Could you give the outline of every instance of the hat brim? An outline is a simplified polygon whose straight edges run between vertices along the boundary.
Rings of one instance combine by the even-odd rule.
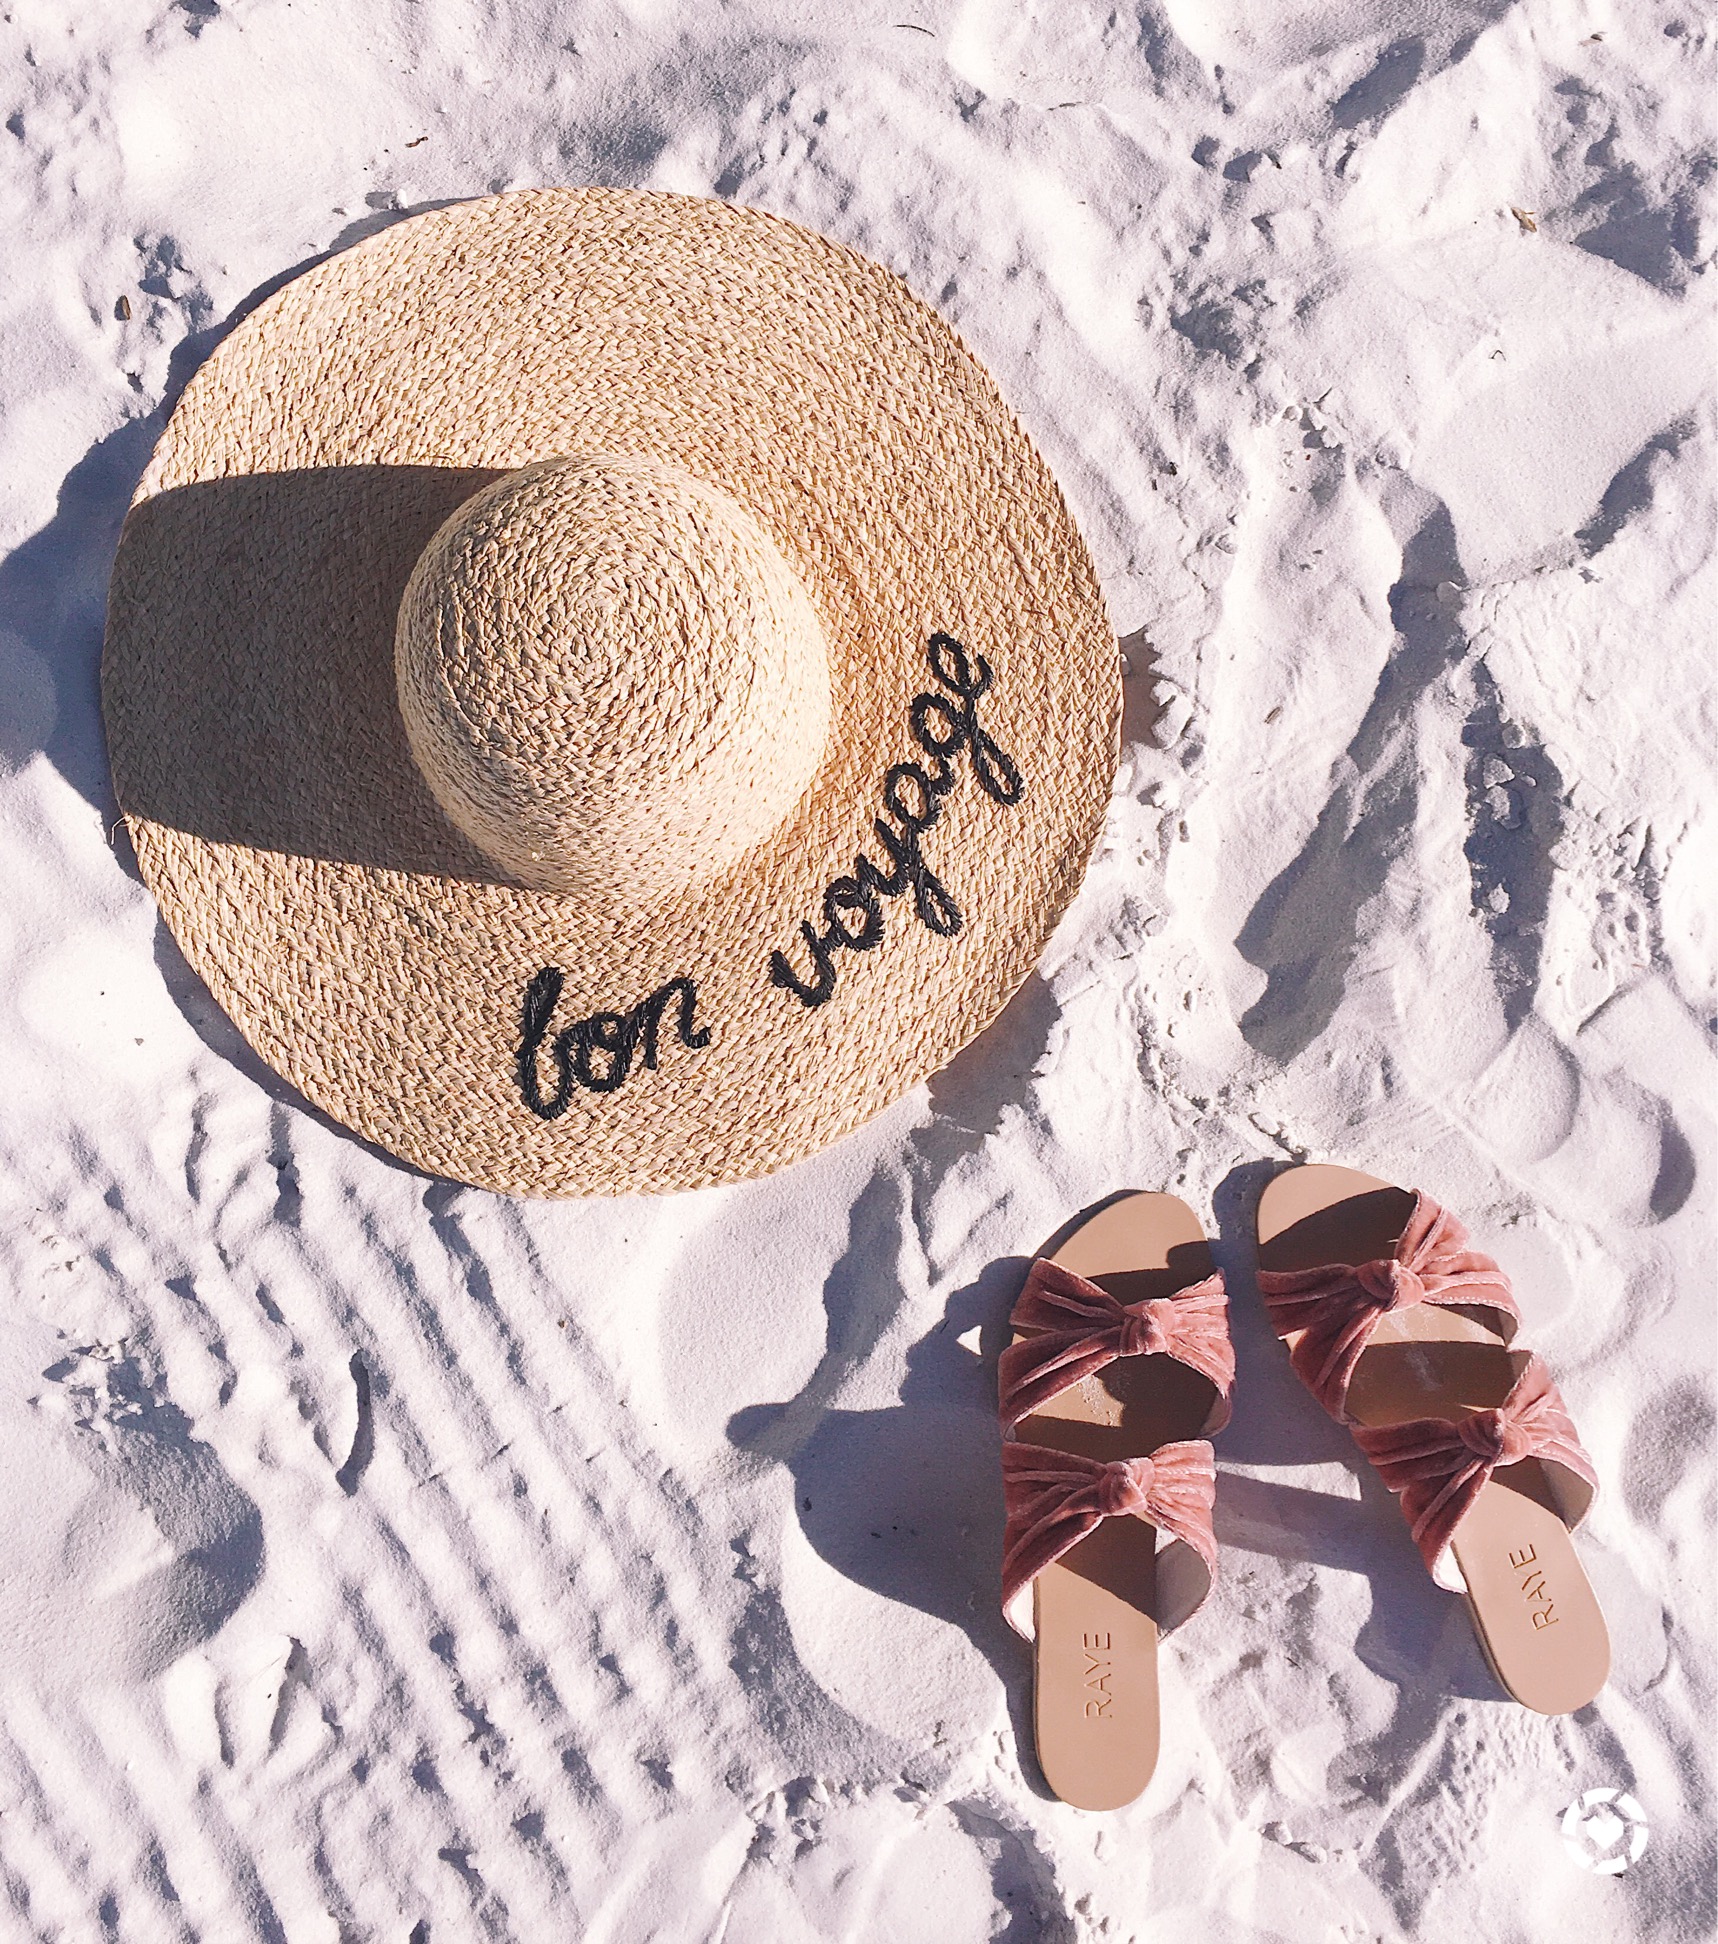
[[[449,207],[398,225],[291,282],[233,332],[186,387],[127,516],[110,591],[102,696],[116,784],[144,874],[186,956],[261,1055],[330,1115],[425,1170],[517,1194],[585,1194],[682,1189],[766,1173],[853,1129],[953,1056],[1019,987],[1079,882],[1113,784],[1119,737],[1119,661],[1092,565],[1052,478],[985,373],[947,326],[880,267],[780,219],[714,202],[640,192],[546,190]],[[653,902],[543,894],[510,882],[448,823],[413,766],[395,698],[395,611],[416,557],[448,514],[506,469],[582,451],[675,463],[743,503],[800,575],[827,637],[834,714],[823,767],[786,822],[733,866]],[[866,949],[809,950],[802,924],[828,935],[830,911]],[[884,807],[889,773],[923,825],[914,832]],[[829,986],[821,1004],[770,974],[776,951],[805,986]],[[907,763],[940,786],[932,799],[896,768]],[[988,749],[1018,772],[1011,793]]]

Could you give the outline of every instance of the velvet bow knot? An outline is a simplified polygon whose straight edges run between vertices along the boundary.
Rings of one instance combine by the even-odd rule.
[[[1352,1427],[1355,1440],[1392,1491],[1400,1495],[1402,1509],[1429,1569],[1447,1585],[1442,1559],[1454,1534],[1495,1471],[1533,1457],[1552,1462],[1591,1490],[1597,1479],[1556,1386],[1541,1359],[1530,1356],[1503,1404],[1456,1419],[1422,1418],[1388,1425]]]
[[[1425,1301],[1428,1293],[1426,1283],[1415,1269],[1394,1258],[1373,1260],[1359,1265],[1353,1271],[1354,1282],[1377,1310],[1385,1312],[1406,1308]]]
[[[1045,1258],[1036,1261],[1010,1319],[1022,1336],[1002,1353],[999,1370],[1001,1413],[1005,1434],[1047,1401],[1122,1357],[1162,1354],[1187,1365],[1208,1379],[1217,1395],[1213,1405],[1213,1428],[1227,1418],[1227,1396],[1234,1379],[1234,1359],[1227,1326],[1227,1302],[1222,1277],[1217,1272],[1170,1295],[1125,1304],[1096,1283]]]
[[[1149,1457],[1109,1461],[1091,1484],[1100,1515],[1107,1517],[1128,1516],[1148,1516],[1151,1486],[1155,1469]]]
[[[1207,1586],[1217,1558],[1212,1522],[1216,1475],[1211,1445],[1202,1439],[1166,1442],[1150,1455],[1106,1461],[1025,1441],[1009,1440],[1002,1449],[1006,1521],[1003,1568],[1004,1608],[1013,1623],[1026,1632],[1021,1596],[1036,1576],[1109,1518],[1134,1516],[1159,1529],[1170,1543],[1187,1548],[1199,1564],[1202,1583]]]
[[[1116,1331],[1116,1354],[1122,1357],[1164,1353],[1169,1349],[1171,1339],[1162,1312],[1173,1307],[1166,1299],[1154,1299],[1144,1304],[1126,1307]]]
[[[1512,1334],[1518,1312],[1506,1277],[1492,1259],[1469,1247],[1466,1229],[1457,1219],[1423,1194],[1416,1194],[1412,1212],[1391,1256],[1358,1264],[1334,1263],[1299,1270],[1258,1272],[1258,1285],[1276,1331],[1295,1340],[1290,1355],[1295,1369],[1328,1413],[1347,1423],[1346,1398],[1354,1370],[1382,1316],[1422,1303],[1480,1305],[1501,1313],[1506,1337]]]
[[[1457,1422],[1456,1429],[1461,1443],[1485,1465],[1491,1467],[1512,1465],[1528,1455],[1532,1447],[1532,1428],[1520,1418],[1508,1415],[1499,1408],[1473,1412]]]

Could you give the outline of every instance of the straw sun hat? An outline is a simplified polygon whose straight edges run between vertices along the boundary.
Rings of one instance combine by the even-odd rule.
[[[838,245],[762,212],[663,194],[549,189],[486,199],[407,220],[296,278],[238,326],[195,375],[168,423],[128,515],[110,589],[102,690],[115,782],[143,872],[188,959],[260,1054],[330,1115],[425,1170],[525,1195],[672,1190],[762,1174],[848,1132],[949,1059],[1019,987],[1076,888],[1101,821],[1117,761],[1120,664],[1091,563],[1051,477],[978,362],[894,276]]]

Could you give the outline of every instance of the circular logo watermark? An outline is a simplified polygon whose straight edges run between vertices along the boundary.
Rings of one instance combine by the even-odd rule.
[[[1640,1859],[1647,1846],[1649,1832],[1644,1810],[1633,1795],[1607,1786],[1589,1789],[1566,1807],[1561,1819],[1561,1833],[1570,1856],[1584,1868],[1599,1874],[1619,1875]]]

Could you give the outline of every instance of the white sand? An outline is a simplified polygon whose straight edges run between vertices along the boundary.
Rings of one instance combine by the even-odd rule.
[[[1704,1939],[1713,1933],[1714,844],[1712,35],[1691,7],[1582,0],[1159,0],[1139,14],[1081,0],[562,5],[546,0],[8,0],[0,25],[0,1245],[7,1322],[0,1334],[0,1933],[9,1939],[1031,1940]],[[831,1153],[763,1184],[655,1202],[525,1205],[422,1179],[341,1135],[274,1085],[190,977],[116,851],[94,685],[104,591],[120,514],[177,386],[254,294],[402,211],[517,184],[595,181],[715,192],[786,213],[892,264],[969,337],[1052,461],[1090,538],[1131,663],[1128,752],[1102,851],[1039,976],[956,1067]],[[993,1610],[1000,1521],[990,1361],[1025,1255],[1082,1203],[1120,1186],[1175,1187],[1211,1217],[1235,1290],[1242,1390],[1220,1453],[1221,1591],[1165,1652],[1166,1753],[1139,1805],[1093,1818],[1046,1799],[1026,1757],[1027,1660]],[[1606,1482],[1581,1548],[1616,1632],[1616,1677],[1591,1711],[1548,1723],[1497,1697],[1458,1602],[1431,1587],[1387,1498],[1286,1372],[1247,1275],[1250,1203],[1274,1163],[1304,1153],[1419,1183],[1461,1212],[1509,1270]],[[1648,1852],[1620,1878],[1580,1870],[1557,1833],[1572,1797],[1629,1787],[1652,1824]]]

